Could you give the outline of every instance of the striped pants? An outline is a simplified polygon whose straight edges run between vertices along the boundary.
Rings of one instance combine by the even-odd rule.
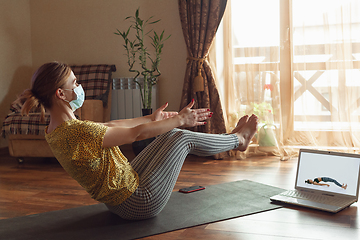
[[[209,156],[236,148],[239,144],[237,136],[233,134],[210,134],[194,132],[186,130],[174,129],[159,136],[138,155],[134,159],[131,163],[132,167],[139,174],[139,186],[133,194],[121,204],[116,206],[107,205],[110,211],[118,215],[123,219],[136,220],[151,218],[157,215],[165,206],[170,197],[185,159],[188,154],[192,154],[200,156]]]

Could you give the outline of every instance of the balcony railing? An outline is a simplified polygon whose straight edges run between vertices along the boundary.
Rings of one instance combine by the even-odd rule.
[[[293,78],[295,128],[299,130],[309,129],[309,124],[304,125],[304,118],[307,121],[312,121],[311,127],[315,130],[349,130],[350,122],[340,122],[335,119],[341,114],[351,114],[353,120],[359,122],[360,118],[360,95],[345,109],[339,109],[338,101],[345,101],[345,90],[360,90],[360,42],[354,43],[315,44],[311,45],[294,46],[293,63]],[[268,47],[250,47],[246,48],[238,47],[234,47],[234,69],[236,73],[237,79],[241,83],[246,82],[246,73],[252,72],[254,88],[256,93],[260,96],[255,97],[255,101],[263,102],[263,86],[267,81],[264,76],[267,74],[271,75],[271,84],[276,84],[280,82],[280,46],[270,46]],[[352,50],[352,54],[344,58],[344,51],[342,51],[344,46]],[[332,98],[330,102],[328,88],[339,88],[339,91],[332,91]],[[360,130],[360,125],[355,127],[353,121],[350,129]],[[248,96],[241,96],[244,103],[248,101]],[[352,78],[347,76],[351,72]],[[336,92],[340,92],[340,94],[333,94]],[[279,94],[275,92],[272,94]]]

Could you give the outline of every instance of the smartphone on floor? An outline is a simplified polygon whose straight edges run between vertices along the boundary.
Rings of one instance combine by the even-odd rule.
[[[202,186],[193,186],[191,187],[183,188],[178,191],[184,193],[189,193],[201,190],[203,190],[206,188]]]

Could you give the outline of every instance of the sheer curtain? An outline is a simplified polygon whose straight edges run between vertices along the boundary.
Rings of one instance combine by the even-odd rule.
[[[255,0],[251,1],[233,0],[229,2],[209,56],[210,62],[216,73],[217,84],[222,101],[227,130],[230,131],[235,125],[237,120],[241,115],[255,113],[260,117],[259,130],[249,151],[244,154],[235,153],[240,159],[252,154],[272,153],[279,156],[283,160],[296,153],[301,146],[322,149],[332,149],[350,152],[358,152],[360,133],[359,115],[360,97],[360,19],[359,0],[319,0],[315,1],[303,0]]]
[[[293,81],[294,129],[293,139],[289,139],[289,144],[298,142],[320,148],[343,150],[349,152],[359,152],[360,127],[359,123],[360,85],[359,58],[360,54],[360,9],[358,0],[330,1],[320,0],[316,1],[292,0],[293,14]],[[306,7],[311,4],[311,8]]]

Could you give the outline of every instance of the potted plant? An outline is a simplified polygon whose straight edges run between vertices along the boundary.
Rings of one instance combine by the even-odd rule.
[[[277,147],[276,130],[276,128],[274,122],[273,113],[273,109],[270,103],[268,102],[263,102],[259,103],[252,103],[250,106],[249,113],[253,113],[258,116],[259,120],[259,129],[257,134],[257,139],[259,147],[259,150],[265,152],[271,152],[278,148]]]
[[[126,17],[125,20],[128,20],[132,23],[126,31],[117,30],[114,34],[121,36],[124,41],[124,46],[126,53],[128,66],[130,72],[135,73],[134,79],[140,90],[142,105],[142,112],[143,116],[148,115],[152,113],[151,105],[152,99],[152,87],[156,84],[161,73],[159,69],[161,58],[162,50],[164,46],[164,42],[171,36],[164,37],[164,30],[159,34],[152,29],[147,31],[148,26],[159,22],[161,20],[152,20],[154,16],[152,16],[146,20],[140,19],[139,8],[135,11],[135,15]],[[133,151],[136,155],[142,151],[154,138],[137,141],[132,144]],[[149,37],[153,51],[150,51],[146,44],[146,36]],[[143,81],[138,81],[140,76],[142,77]],[[134,30],[135,34],[132,34],[132,30]]]
[[[152,29],[147,31],[148,26],[159,22],[161,19],[152,21],[153,17],[152,16],[146,20],[141,19],[139,15],[139,8],[135,11],[135,16],[129,16],[124,19],[126,20],[130,20],[131,24],[126,31],[117,30],[114,34],[121,36],[124,41],[124,47],[126,51],[127,61],[130,72],[135,73],[134,80],[139,87],[142,101],[143,115],[151,114],[152,88],[157,82],[158,78],[161,74],[159,67],[163,46],[164,48],[164,43],[170,36],[164,37],[164,30],[159,34]],[[150,51],[146,44],[145,36],[149,36],[153,50],[154,51]],[[143,77],[143,82],[140,82],[138,77]],[[131,35],[133,29],[136,34]]]
[[[248,110],[247,111],[248,114],[252,113],[258,116],[259,122],[260,127],[266,124],[272,124],[274,123],[273,118],[273,109],[270,103],[266,102],[263,102],[259,103],[251,103]]]

